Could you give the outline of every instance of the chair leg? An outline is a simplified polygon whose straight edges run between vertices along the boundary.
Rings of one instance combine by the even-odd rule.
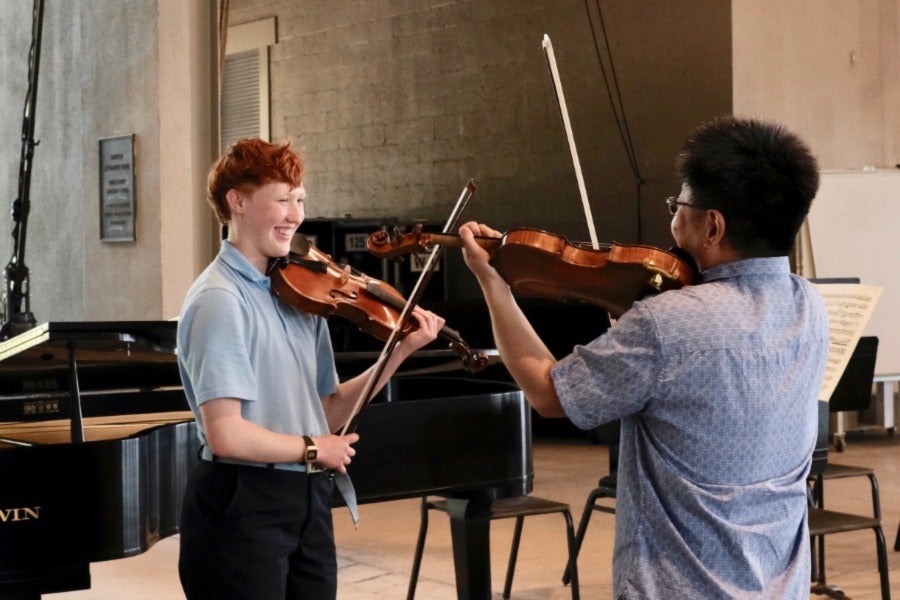
[[[882,596],[882,600],[890,600],[890,590],[886,544],[882,529],[878,526],[873,528],[875,532],[877,549],[878,563]]]
[[[569,557],[569,564],[567,568],[567,573],[570,577],[570,581],[573,600],[580,600],[580,588],[578,579],[577,562],[578,549],[574,533],[573,520],[570,512],[566,510],[563,514],[566,522]]]
[[[818,583],[824,586],[826,585],[825,562],[825,536],[818,536],[817,552],[818,556],[817,562],[818,574]]]
[[[897,527],[897,537],[894,541],[894,550],[899,551],[900,551],[900,524],[898,524]]]
[[[428,525],[428,511],[429,507],[427,498],[423,496],[420,509],[421,513],[420,526],[409,583],[407,600],[412,600],[414,599],[424,547]]]
[[[503,593],[502,597],[506,600],[510,599],[512,582],[516,563],[524,520],[524,516],[518,516],[516,519],[513,538],[511,546],[510,554],[506,576]]]
[[[576,561],[581,548],[591,515],[593,512],[593,506],[599,496],[597,488],[590,493],[586,502],[584,508],[575,539],[575,549],[573,554],[572,554],[564,572],[562,580],[565,585],[569,584],[571,578],[570,574],[573,566],[573,561]]]

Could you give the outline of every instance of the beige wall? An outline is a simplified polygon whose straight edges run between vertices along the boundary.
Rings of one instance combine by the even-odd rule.
[[[159,3],[159,90],[160,172],[159,187],[161,231],[160,238],[161,306],[161,318],[170,318],[178,315],[186,292],[192,282],[211,259],[214,251],[215,221],[203,200],[207,173],[218,146],[215,119],[217,114],[216,37],[216,15],[213,2],[181,2],[177,0],[164,0]]]
[[[808,234],[803,236],[800,243],[801,273],[810,277],[859,277],[864,284],[880,286],[884,290],[864,334],[880,337],[876,373],[895,372],[900,368],[900,341],[895,333],[900,329],[900,274],[889,263],[900,251],[896,233],[898,163],[900,159],[900,80],[897,69],[900,62],[900,2],[893,0],[819,1],[733,0],[735,112],[778,119],[796,130],[811,144],[823,170],[821,192],[813,204]]]
[[[733,0],[734,96],[734,113],[761,116],[780,120],[796,130],[812,145],[823,169],[860,169],[865,166],[892,167],[900,161],[900,82],[898,75],[900,44],[897,34],[900,17],[897,0],[822,1],[818,0]]]

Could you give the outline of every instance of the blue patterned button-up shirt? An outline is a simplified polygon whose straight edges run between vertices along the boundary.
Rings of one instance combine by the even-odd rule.
[[[807,599],[810,573],[805,482],[817,433],[817,397],[825,365],[828,342],[827,316],[819,293],[806,280],[790,274],[786,257],[747,259],[717,266],[703,273],[701,284],[665,293],[636,303],[607,333],[558,362],[551,375],[568,418],[584,429],[622,417],[617,496],[616,536],[613,565],[614,595],[617,599],[702,598]]]

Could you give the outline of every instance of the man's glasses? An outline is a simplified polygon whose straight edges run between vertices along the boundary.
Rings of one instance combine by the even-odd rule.
[[[666,203],[668,207],[670,214],[674,216],[678,210],[678,206],[686,206],[690,207],[699,208],[693,204],[686,202],[678,200],[676,196],[671,196],[666,199]]]

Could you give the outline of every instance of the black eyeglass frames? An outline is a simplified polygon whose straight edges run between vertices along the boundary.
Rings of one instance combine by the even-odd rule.
[[[674,216],[677,211],[679,206],[685,206],[697,208],[696,206],[688,202],[680,201],[674,196],[670,196],[665,201],[668,207],[670,214]]]

